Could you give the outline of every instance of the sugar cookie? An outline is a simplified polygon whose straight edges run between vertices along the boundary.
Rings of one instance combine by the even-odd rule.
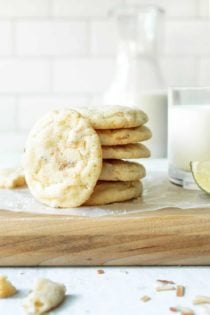
[[[139,142],[147,140],[151,138],[152,134],[149,128],[145,126],[139,126],[141,127],[118,129],[96,130],[97,133],[100,139],[102,145],[108,146],[117,145],[122,145]]]
[[[145,124],[148,120],[148,116],[141,110],[137,108],[132,107],[118,106],[98,106],[100,107],[95,107],[79,108],[77,109],[83,116],[88,118],[91,124],[94,129],[110,129],[129,128],[136,127]]]
[[[27,141],[25,153],[25,174],[27,183],[31,192],[36,199],[52,207],[77,207],[84,203],[90,196],[100,175],[102,167],[102,157],[100,140],[98,136],[91,126],[88,120],[75,111],[71,110],[63,110],[59,111],[52,111],[42,118],[34,127],[30,133]]]
[[[133,162],[124,161],[122,160],[103,160],[103,163],[101,175],[100,174],[99,180],[110,181],[133,181],[138,180],[146,175],[145,169],[143,165]]]
[[[146,158],[150,156],[150,152],[148,148],[142,144],[138,144],[132,144],[113,146],[103,146],[102,149],[102,153],[103,159],[129,159]]]
[[[96,186],[93,193],[89,199],[90,200],[86,201],[85,205],[100,205],[112,203],[116,202],[120,202],[128,200],[139,197],[141,195],[142,191],[142,184],[138,181],[133,181],[123,182],[121,181],[117,182],[113,182],[99,181]]]

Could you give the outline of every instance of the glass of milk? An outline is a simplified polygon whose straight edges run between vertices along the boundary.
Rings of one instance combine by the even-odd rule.
[[[182,186],[185,188],[196,188],[191,172],[190,165],[190,161],[203,161],[210,160],[210,87],[208,88],[174,88],[169,90],[169,95],[168,102],[169,100],[168,117],[168,150],[169,172],[169,178],[172,183]]]

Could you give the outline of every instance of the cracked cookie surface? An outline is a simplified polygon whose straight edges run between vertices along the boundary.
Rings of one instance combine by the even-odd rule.
[[[34,197],[41,202],[52,207],[59,207],[63,208],[80,206],[87,200],[93,191],[102,169],[102,157],[101,146],[99,138],[87,119],[83,117],[77,112],[73,110],[63,110],[59,111],[52,111],[38,121],[31,131],[26,144],[25,155],[25,177],[30,190]]]
[[[96,107],[78,108],[78,110],[83,116],[88,118],[91,124],[94,129],[109,129],[130,128],[140,126],[144,124],[148,121],[148,116],[143,111],[138,109],[134,107],[118,106],[99,106],[101,107]]]

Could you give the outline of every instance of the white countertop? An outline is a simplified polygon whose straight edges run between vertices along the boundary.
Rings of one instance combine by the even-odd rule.
[[[65,284],[67,288],[67,296],[65,302],[56,310],[49,313],[52,315],[81,315],[85,314],[94,315],[162,315],[173,314],[169,309],[169,307],[180,305],[194,309],[196,315],[205,314],[209,314],[204,306],[192,306],[192,298],[197,295],[206,295],[210,296],[210,267],[124,267],[80,267],[48,268],[44,267],[24,268],[0,268],[0,274],[7,275],[10,281],[15,285],[18,290],[17,295],[8,299],[0,300],[0,315],[17,315],[24,314],[22,306],[22,301],[32,287],[33,280],[39,277],[45,277]],[[186,286],[186,293],[184,297],[176,297],[175,291],[159,292],[155,291],[156,279],[172,280],[178,284]],[[144,164],[151,169],[162,169],[166,167],[166,161],[148,160]],[[151,297],[150,301],[143,303],[140,299],[143,295],[147,295]],[[105,273],[101,274],[96,273],[98,269],[103,269]]]
[[[97,267],[75,268],[70,268],[0,268],[0,273],[8,275],[9,278],[20,291],[17,295],[8,299],[0,300],[0,315],[19,315],[24,314],[22,307],[22,301],[32,286],[32,281],[38,277],[46,277],[52,280],[61,282],[65,284],[67,288],[67,296],[65,302],[58,309],[51,312],[50,315],[81,315],[85,314],[92,315],[161,315],[174,314],[169,311],[169,307],[180,305],[194,309],[196,314],[210,314],[205,312],[203,306],[192,306],[192,298],[197,295],[210,295],[210,267],[107,267],[99,268],[104,270],[105,274],[97,274]],[[175,291],[156,292],[154,288],[157,279],[163,279],[172,280],[180,284],[186,285],[186,295],[183,297],[176,297]],[[139,299],[144,295],[149,295],[152,299],[145,304]]]

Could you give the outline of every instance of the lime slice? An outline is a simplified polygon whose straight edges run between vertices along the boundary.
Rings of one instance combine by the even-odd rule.
[[[194,162],[190,162],[190,163],[192,174],[196,183],[199,187],[201,189],[207,193],[210,194],[210,161],[206,161],[198,162],[200,161],[196,161]]]

